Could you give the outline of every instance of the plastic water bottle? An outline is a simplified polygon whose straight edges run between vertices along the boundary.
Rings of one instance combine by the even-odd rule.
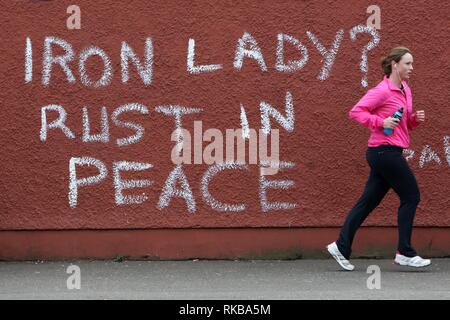
[[[395,112],[392,116],[394,118],[401,120],[403,113],[403,107],[400,108],[400,109]],[[394,129],[388,128],[384,128],[384,132],[387,136],[388,135],[392,134],[393,130]]]

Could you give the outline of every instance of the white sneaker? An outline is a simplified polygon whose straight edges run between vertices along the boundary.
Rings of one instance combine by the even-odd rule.
[[[339,264],[343,269],[350,271],[354,270],[354,266],[344,257],[338,249],[336,242],[334,242],[326,246],[328,251]]]
[[[424,259],[419,256],[409,257],[407,257],[398,253],[397,252],[394,262],[399,265],[405,266],[416,267],[416,268],[429,266],[431,264],[431,260],[429,259]]]

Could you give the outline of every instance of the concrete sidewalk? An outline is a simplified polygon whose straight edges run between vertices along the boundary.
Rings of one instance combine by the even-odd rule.
[[[120,262],[108,261],[38,262],[0,262],[0,299],[183,299],[196,300],[221,299],[225,300],[244,299],[397,299],[450,299],[450,259],[432,259],[432,265],[424,269],[414,269],[394,265],[392,260],[362,259],[352,261],[356,268],[353,272],[341,271],[335,260],[289,260],[219,261],[215,260],[203,261],[127,261]],[[371,265],[377,265],[380,269],[380,289],[368,289],[367,282],[372,273],[367,273],[367,268]],[[77,272],[69,274],[67,270],[71,264],[80,267],[80,289],[68,289],[67,282],[77,285],[73,280]]]

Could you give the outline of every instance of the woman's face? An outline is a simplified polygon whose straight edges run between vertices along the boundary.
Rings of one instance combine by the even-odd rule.
[[[409,53],[407,53],[403,55],[398,63],[393,62],[392,71],[392,72],[397,73],[397,70],[399,76],[401,80],[405,80],[409,79],[411,74],[412,74],[413,68],[413,56]]]

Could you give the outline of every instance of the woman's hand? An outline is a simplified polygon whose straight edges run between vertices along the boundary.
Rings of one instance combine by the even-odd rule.
[[[383,127],[385,128],[394,129],[400,122],[400,120],[396,118],[391,117],[387,117],[389,118],[384,119],[383,123]]]
[[[416,119],[421,122],[424,122],[425,120],[425,112],[424,110],[420,110],[418,111],[413,114]]]

